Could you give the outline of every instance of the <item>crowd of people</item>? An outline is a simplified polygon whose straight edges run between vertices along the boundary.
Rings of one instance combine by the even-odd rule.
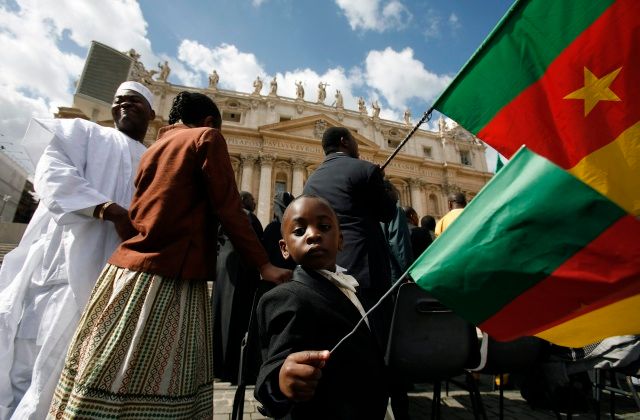
[[[115,416],[210,418],[214,376],[234,382],[238,377],[240,343],[247,330],[256,292],[264,296],[256,312],[259,348],[250,353],[250,381],[257,381],[256,394],[273,415],[305,418],[328,397],[333,400],[349,365],[354,369],[353,357],[369,359],[356,374],[371,387],[388,376],[382,362],[391,305],[370,316],[361,337],[330,358],[325,351],[312,356],[304,351],[331,347],[383,295],[395,277],[412,262],[414,236],[432,237],[424,228],[407,224],[409,209],[399,208],[397,192],[385,184],[381,168],[359,159],[357,143],[347,128],[328,128],[321,142],[327,158],[308,181],[300,198],[283,191],[274,196],[272,222],[263,229],[255,214],[254,196],[238,190],[221,130],[221,112],[210,98],[198,93],[180,92],[172,104],[168,126],[160,130],[156,141],[148,150],[142,145],[149,123],[155,118],[153,95],[143,84],[127,81],[118,88],[111,107],[116,128],[107,128],[85,120],[33,120],[24,142],[41,143],[42,153],[35,175],[35,188],[41,202],[19,246],[7,255],[0,272],[0,359],[7,368],[0,375],[0,418],[59,418]],[[348,398],[325,407],[323,413],[363,413],[352,418],[365,416],[363,405],[371,391],[364,387],[359,399]],[[386,406],[386,387],[375,387],[378,403],[370,407],[373,414]],[[214,294],[209,298],[206,280],[215,280]],[[332,330],[319,341],[320,336],[302,331]],[[317,381],[321,365],[326,379]],[[311,310],[308,320],[302,308]]]
[[[27,132],[26,141],[33,136],[44,145],[33,183],[41,202],[19,246],[7,255],[0,271],[0,360],[5,368],[0,373],[0,419],[133,417],[140,418],[212,418],[214,376],[234,383],[238,378],[241,341],[249,329],[257,336],[255,349],[250,348],[247,373],[256,384],[255,395],[269,415],[278,418],[307,419],[384,419],[390,401],[395,419],[408,419],[407,382],[383,363],[393,308],[393,300],[384,300],[377,310],[364,317],[403,273],[459,215],[467,202],[463,194],[453,193],[448,200],[450,210],[437,224],[433,216],[420,217],[412,207],[400,207],[398,192],[377,165],[359,159],[358,143],[346,127],[329,127],[321,137],[325,158],[308,180],[300,197],[279,191],[273,199],[273,219],[264,229],[255,215],[255,201],[251,193],[238,191],[224,136],[221,132],[222,118],[217,105],[206,95],[184,91],[175,96],[169,116],[169,125],[161,129],[154,144],[146,150],[142,144],[150,121],[155,118],[153,94],[141,83],[125,82],[116,91],[112,106],[115,129],[82,120],[37,120]],[[365,322],[335,352],[328,352],[364,318]],[[211,297],[206,282],[214,280],[214,291]],[[250,326],[250,315],[255,308],[256,326]]]

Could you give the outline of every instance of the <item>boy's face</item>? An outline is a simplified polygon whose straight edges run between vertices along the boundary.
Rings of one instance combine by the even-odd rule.
[[[326,269],[334,272],[337,252],[342,248],[342,236],[334,211],[323,202],[314,198],[303,198],[293,202],[287,209],[283,222],[283,238],[280,242],[281,251],[285,259],[290,257],[298,264],[311,269]]]

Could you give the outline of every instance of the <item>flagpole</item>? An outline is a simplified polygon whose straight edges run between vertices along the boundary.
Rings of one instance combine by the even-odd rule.
[[[432,113],[435,108],[431,107],[424,113],[422,117],[409,133],[407,135],[404,139],[396,148],[393,152],[381,166],[382,171],[397,154],[400,150],[418,129],[425,121],[429,121]]]
[[[409,271],[407,271],[399,278],[383,296],[379,299],[377,303],[366,312],[352,330],[352,331],[342,338],[333,348],[329,353],[332,353],[347,339],[356,332],[359,327],[369,314],[374,311],[391,292],[396,289],[397,286],[402,283],[409,274]]]

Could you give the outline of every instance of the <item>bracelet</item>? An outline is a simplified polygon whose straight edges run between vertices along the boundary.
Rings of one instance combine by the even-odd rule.
[[[103,204],[100,208],[98,215],[98,217],[100,220],[104,220],[104,214],[107,208],[115,202],[111,201],[107,201],[107,202]]]

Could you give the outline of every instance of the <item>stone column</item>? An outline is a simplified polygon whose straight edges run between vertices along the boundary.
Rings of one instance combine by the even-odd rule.
[[[422,191],[423,181],[417,178],[409,179],[410,192],[411,198],[411,205],[414,209],[420,218],[425,215],[423,206]]]
[[[253,179],[253,172],[254,166],[257,160],[257,156],[251,155],[241,154],[240,158],[242,166],[242,173],[240,191],[247,191],[252,193]]]
[[[292,188],[291,192],[295,198],[303,193],[304,174],[306,169],[306,162],[301,159],[293,159],[292,163],[293,167]]]
[[[272,176],[273,164],[276,156],[267,154],[260,154],[260,181],[258,195],[257,216],[264,227],[271,221],[271,215],[270,213],[272,196],[271,192],[272,188]]]

